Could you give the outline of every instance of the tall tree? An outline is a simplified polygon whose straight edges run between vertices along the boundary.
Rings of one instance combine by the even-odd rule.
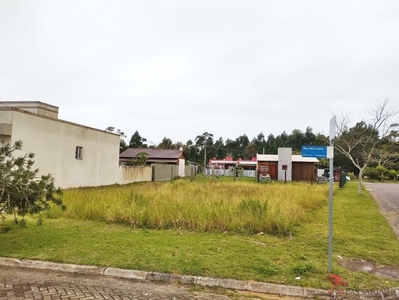
[[[189,140],[188,140],[184,146],[184,152],[188,161],[197,163],[199,162],[198,155],[198,150],[191,139]]]
[[[275,150],[276,155],[279,147],[287,147],[289,146],[288,135],[284,130],[282,134],[275,137],[273,147]]]
[[[233,156],[233,158],[237,158],[237,153],[241,152],[240,151],[238,148],[238,145],[237,140],[227,139],[225,142],[225,146],[226,154],[229,155]]]
[[[226,156],[227,155],[224,143],[222,137],[219,138],[219,139],[215,141],[214,145],[214,149],[216,154],[216,158],[220,159],[224,159]]]
[[[278,148],[277,144],[276,143],[276,139],[273,134],[269,134],[269,135],[266,142],[266,149],[265,153],[270,154],[277,154]]]
[[[166,137],[164,137],[161,142],[157,147],[157,148],[162,149],[173,149],[173,141],[170,139]]]
[[[329,144],[329,138],[326,136],[320,133],[318,133],[315,135],[314,144],[312,145],[321,146],[328,146]]]
[[[258,152],[258,148],[254,143],[250,143],[247,147],[245,147],[243,159],[251,160],[254,156],[255,158]]]
[[[236,150],[233,156],[235,160],[236,159],[243,158],[245,157],[245,151],[246,147],[248,147],[250,143],[248,136],[245,133],[237,138],[236,139]]]
[[[344,116],[337,123],[337,134],[335,138],[334,145],[335,149],[347,157],[359,171],[359,183],[358,190],[359,194],[362,194],[362,182],[364,170],[372,163],[376,161],[374,154],[383,144],[384,140],[397,134],[398,123],[391,123],[391,118],[399,112],[388,108],[388,100],[387,98],[382,102],[378,102],[376,106],[372,111],[372,117],[369,122],[363,121],[357,123],[353,128],[348,128],[349,120],[348,116]]]
[[[288,143],[287,146],[291,147],[294,153],[299,154],[302,148],[302,147],[305,143],[305,135],[298,129],[294,129],[290,135],[288,136],[287,143]]]
[[[205,131],[202,135],[198,135],[195,139],[196,144],[195,144],[198,149],[200,150],[199,153],[200,156],[203,157],[203,166],[205,170],[205,168],[207,164],[207,160],[209,157],[209,155],[207,153],[207,149],[209,149],[213,148],[213,134],[206,132]]]
[[[266,150],[266,146],[265,135],[261,131],[256,137],[252,139],[251,143],[255,145],[257,149],[257,152],[255,153],[264,153]]]
[[[395,163],[395,162],[399,160],[399,145],[396,143],[392,141],[387,141],[389,142],[385,143],[380,147],[374,151],[373,156],[377,165],[379,166],[388,167],[386,168],[392,167]]]
[[[316,137],[317,136],[313,133],[313,129],[309,126],[308,126],[304,134],[304,142],[303,140],[304,145],[315,145]]]
[[[147,141],[146,139],[141,137],[138,131],[136,130],[133,135],[132,135],[129,143],[129,147],[132,148],[147,148],[147,145],[145,144]]]

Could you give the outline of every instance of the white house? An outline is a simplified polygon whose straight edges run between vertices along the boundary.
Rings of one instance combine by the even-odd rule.
[[[31,152],[35,154],[34,167],[39,169],[41,174],[51,174],[55,179],[55,186],[63,188],[86,186],[96,186],[114,184],[118,182],[119,148],[120,139],[119,135],[58,119],[58,107],[37,101],[20,102],[16,101],[2,101],[0,105],[0,143],[13,143],[20,139],[23,143],[21,155]]]
[[[317,170],[315,165],[319,162],[317,158],[307,157],[303,157],[300,155],[292,155],[292,148],[285,148],[283,147],[278,149],[278,154],[257,154],[257,169],[260,177],[266,177],[272,180],[287,181],[314,181],[317,176]]]

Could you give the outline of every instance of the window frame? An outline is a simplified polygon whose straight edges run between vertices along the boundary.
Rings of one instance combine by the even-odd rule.
[[[83,160],[83,146],[76,146],[75,151],[75,159],[79,160]]]

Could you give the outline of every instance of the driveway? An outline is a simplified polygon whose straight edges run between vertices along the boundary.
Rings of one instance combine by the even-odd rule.
[[[363,182],[366,189],[370,191],[380,208],[381,213],[385,216],[393,230],[399,239],[399,183],[379,183]]]

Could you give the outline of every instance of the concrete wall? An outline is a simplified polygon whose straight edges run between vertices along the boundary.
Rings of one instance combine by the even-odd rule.
[[[119,167],[119,184],[127,184],[135,182],[152,181],[169,181],[181,176],[179,173],[180,167],[176,165],[153,164],[150,166],[126,166],[124,165]],[[188,177],[192,176],[196,176],[195,167],[185,166],[184,170],[185,170],[184,176]]]
[[[194,178],[196,175],[196,167],[192,166],[185,166],[185,177],[189,177],[193,176]]]
[[[151,165],[152,169],[152,181],[165,181],[172,180],[177,177],[179,176],[178,170],[178,165],[169,165],[157,164],[153,164]]]
[[[84,186],[93,186],[108,185],[118,183],[119,177],[118,171],[119,159],[119,142],[120,138],[118,135],[68,122],[53,119],[13,110],[7,111],[0,111],[0,123],[11,123],[12,129],[11,143],[17,140],[22,140],[23,144],[21,155],[31,152],[35,154],[34,162],[35,160],[34,168],[38,168],[41,174],[46,174],[51,173],[55,180],[55,185],[64,188]],[[75,153],[77,145],[83,148],[83,155],[82,159],[75,159]]]
[[[151,166],[120,166],[119,169],[119,184],[126,184],[136,182],[151,181],[152,179],[152,170]]]

